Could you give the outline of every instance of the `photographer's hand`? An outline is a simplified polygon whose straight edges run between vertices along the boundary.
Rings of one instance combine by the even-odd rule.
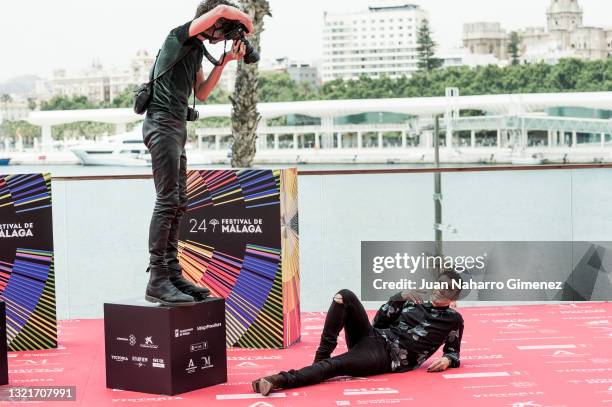
[[[225,65],[232,60],[239,60],[243,58],[246,51],[246,47],[243,42],[239,40],[234,40],[231,51],[225,54],[222,65],[214,67],[206,79],[201,68],[197,74],[196,83],[196,97],[201,101],[205,101],[209,97],[220,78]]]
[[[242,41],[238,40],[234,40],[231,51],[225,54],[225,58],[223,60],[223,65],[224,65],[231,61],[236,60],[241,60],[245,56],[246,50],[246,46]]]

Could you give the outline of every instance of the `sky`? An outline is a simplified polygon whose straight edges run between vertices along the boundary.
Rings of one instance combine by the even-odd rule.
[[[86,68],[96,59],[106,67],[126,67],[139,48],[156,52],[169,30],[191,20],[199,0],[3,0],[0,4],[0,82],[19,75],[32,74],[48,78],[54,69],[63,68],[71,72]],[[273,17],[265,19],[265,31],[262,35],[262,58],[271,59],[286,56],[293,60],[311,62],[321,58],[323,12],[361,11],[375,0],[269,0]],[[537,25],[544,26],[546,22],[546,10],[549,0],[411,0],[429,12],[434,38],[444,50],[461,45],[462,23],[480,21],[499,21],[508,30]],[[584,10],[585,26],[611,26],[612,0],[579,0]]]

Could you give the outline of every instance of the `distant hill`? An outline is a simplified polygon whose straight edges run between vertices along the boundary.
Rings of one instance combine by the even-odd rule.
[[[0,94],[28,94],[34,91],[36,82],[42,78],[35,75],[24,75],[22,76],[16,77],[0,83]]]

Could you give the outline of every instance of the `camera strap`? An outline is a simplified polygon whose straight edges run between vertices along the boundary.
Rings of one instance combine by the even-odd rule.
[[[196,94],[197,76],[197,69],[195,72],[193,86],[194,91],[193,94],[193,108],[195,111],[196,101]]]
[[[202,44],[204,55],[209,61],[212,64],[216,66],[221,66],[223,63],[225,59],[226,55],[226,48],[227,40],[225,40],[224,45],[224,52],[220,61],[214,58],[209,52],[203,43]]]
[[[164,75],[168,72],[182,60],[187,56],[194,47],[195,46],[191,45],[168,67],[163,71],[153,78],[153,74],[155,70],[155,67],[157,63],[161,49],[158,52],[158,54],[155,61],[150,75],[150,79],[149,84],[151,84]]]

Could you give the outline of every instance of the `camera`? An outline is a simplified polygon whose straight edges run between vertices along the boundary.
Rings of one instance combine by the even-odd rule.
[[[237,21],[232,20],[228,20],[223,23],[221,29],[223,31],[225,40],[238,40],[245,44],[246,51],[243,59],[245,63],[250,64],[258,62],[261,59],[259,54],[245,37],[245,34],[247,31],[246,27],[241,23]]]
[[[188,106],[187,113],[186,121],[197,121],[199,118],[199,111],[194,108]]]
[[[223,33],[223,40],[227,41],[230,40],[238,40],[245,44],[245,55],[243,59],[245,63],[250,64],[258,62],[261,59],[259,54],[245,37],[247,30],[243,24],[234,20],[228,20],[220,19],[221,25],[220,29]],[[216,60],[205,51],[205,54],[210,61],[215,65],[220,65],[219,61]],[[214,39],[202,31],[201,35],[210,40]]]

